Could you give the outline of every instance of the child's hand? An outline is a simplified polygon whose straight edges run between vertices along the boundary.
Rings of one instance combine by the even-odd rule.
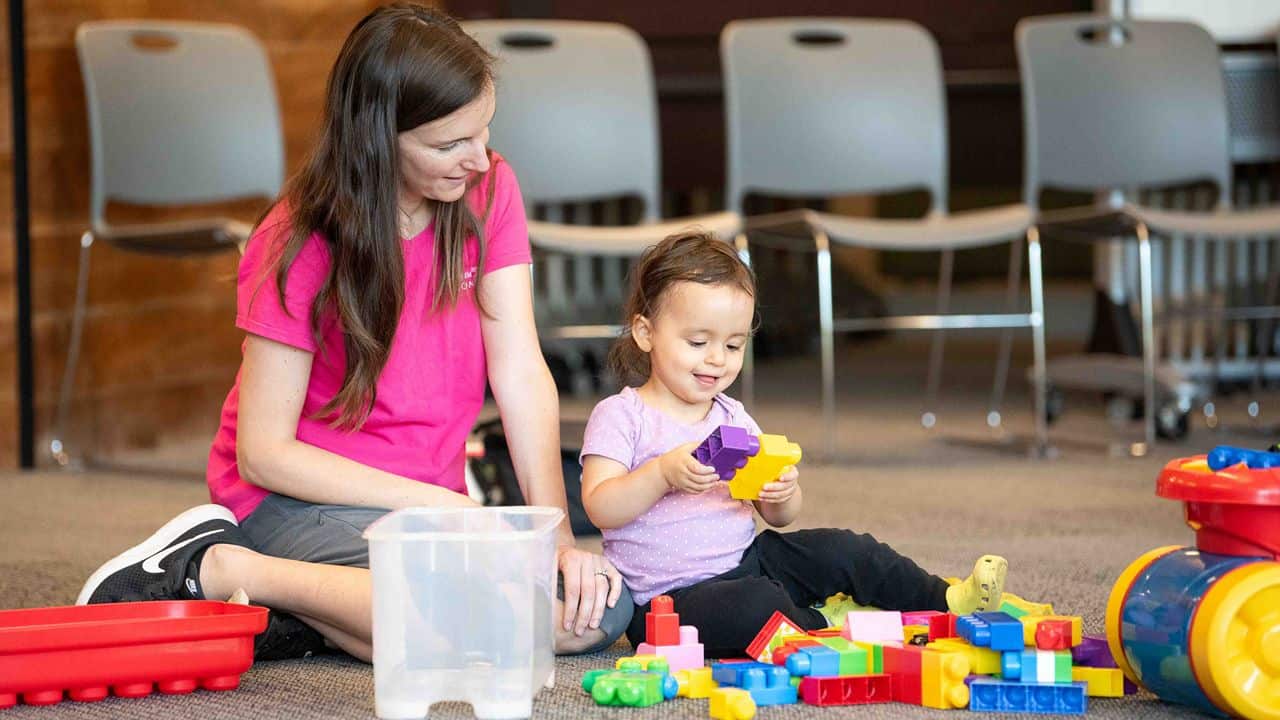
[[[692,442],[680,446],[662,455],[659,462],[663,477],[671,488],[691,494],[700,494],[714,487],[720,479],[715,468],[701,464],[692,454],[700,443]]]
[[[774,481],[766,484],[760,489],[759,502],[778,504],[784,503],[791,499],[796,493],[798,488],[798,470],[794,467],[789,467]]]

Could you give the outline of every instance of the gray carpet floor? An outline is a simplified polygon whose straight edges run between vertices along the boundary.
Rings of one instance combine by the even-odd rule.
[[[1009,437],[994,441],[983,424],[990,344],[956,345],[939,427],[928,433],[918,426],[925,344],[896,338],[842,349],[839,450],[834,458],[814,459],[824,431],[817,417],[816,363],[805,359],[764,364],[757,416],[767,431],[785,433],[807,449],[800,473],[806,502],[800,527],[846,526],[872,533],[940,575],[963,575],[981,553],[999,553],[1010,559],[1009,589],[1031,599],[1052,602],[1059,613],[1082,615],[1087,633],[1101,633],[1106,596],[1120,571],[1143,552],[1162,545],[1192,542],[1177,504],[1154,497],[1155,475],[1166,460],[1228,442],[1257,447],[1267,442],[1263,434],[1204,429],[1198,422],[1185,442],[1161,444],[1144,460],[1106,453],[1107,442],[1134,428],[1109,424],[1097,399],[1073,396],[1054,434],[1061,453],[1050,461],[1029,460],[1021,444],[1029,424],[1024,388],[1015,387],[1008,404]],[[105,558],[143,537],[181,509],[207,500],[203,484],[186,478],[92,472],[78,473],[42,472],[0,474],[0,609],[71,603],[86,575]],[[363,718],[373,716],[372,668],[344,656],[256,664],[236,691],[82,704],[67,702],[49,708],[19,706],[0,712],[0,720],[51,718]],[[578,685],[584,670],[607,666],[630,649],[622,642],[603,654],[558,660],[558,686],[535,699],[535,717],[707,717],[706,700],[676,700],[645,710],[598,709]],[[911,718],[940,716],[943,712],[890,703],[849,708],[773,707],[760,710],[759,718]],[[1122,699],[1091,699],[1089,716],[1112,718],[1170,718],[1199,716],[1141,693]],[[450,704],[433,707],[431,718],[472,717],[468,705]],[[565,416],[584,415],[590,403],[565,400]],[[1243,416],[1228,400],[1224,414],[1228,421]],[[197,470],[201,461],[198,447],[187,460]]]

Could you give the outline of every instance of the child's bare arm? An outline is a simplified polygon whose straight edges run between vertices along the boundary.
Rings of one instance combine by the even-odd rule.
[[[766,523],[774,527],[784,527],[795,521],[799,514],[802,506],[802,493],[798,483],[798,471],[793,467],[788,469],[776,480],[763,486],[759,500],[754,502],[754,506]]]
[[[678,447],[641,465],[630,472],[621,463],[602,456],[588,454],[583,460],[582,497],[585,511],[598,528],[611,529],[626,525],[649,509],[671,489],[692,493],[700,493],[712,488],[719,479],[714,468],[704,466],[691,455],[698,443],[690,443]]]

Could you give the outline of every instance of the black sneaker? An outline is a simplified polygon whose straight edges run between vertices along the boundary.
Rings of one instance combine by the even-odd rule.
[[[199,564],[205,550],[215,544],[228,543],[248,547],[252,546],[238,526],[233,514],[222,505],[208,504],[187,510],[170,521],[144,541],[106,562],[92,574],[80,592],[76,601],[77,605],[147,600],[181,600],[204,599],[199,583]]]
[[[268,616],[267,628],[255,638],[254,653],[254,661],[269,661],[309,657],[313,655],[334,652],[334,649],[328,646],[323,636],[316,630],[289,613],[271,609]]]

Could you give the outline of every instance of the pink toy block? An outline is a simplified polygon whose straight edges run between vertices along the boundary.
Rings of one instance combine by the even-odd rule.
[[[854,611],[848,613],[841,635],[845,640],[882,644],[901,644],[903,640],[903,620],[902,613],[895,611]]]
[[[673,645],[653,645],[649,643],[640,643],[636,649],[637,655],[656,655],[665,657],[668,663],[670,672],[682,670],[699,668],[705,665],[704,646],[698,642],[698,632],[695,626],[679,626],[679,644]]]
[[[941,616],[947,614],[942,612],[933,610],[902,612],[902,622],[904,626],[913,625],[921,625],[928,626],[934,617]]]

